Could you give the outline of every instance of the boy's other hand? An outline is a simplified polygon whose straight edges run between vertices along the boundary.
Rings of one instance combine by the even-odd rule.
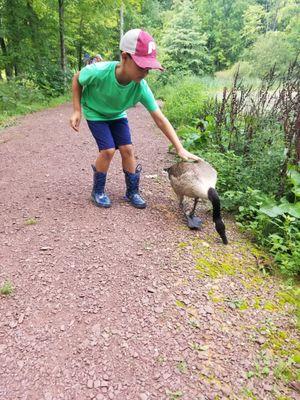
[[[78,132],[81,120],[81,112],[77,111],[74,111],[70,119],[70,125],[74,130]]]
[[[200,160],[204,161],[201,158],[189,152],[183,148],[184,149],[179,150],[178,152],[178,156],[182,158],[182,159],[186,161],[191,160]]]

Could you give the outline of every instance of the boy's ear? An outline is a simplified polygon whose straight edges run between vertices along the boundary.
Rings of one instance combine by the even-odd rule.
[[[121,57],[122,61],[124,61],[128,59],[129,57],[128,53],[127,53],[123,51],[121,51]]]

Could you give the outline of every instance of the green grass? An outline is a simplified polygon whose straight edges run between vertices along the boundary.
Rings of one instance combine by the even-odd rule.
[[[3,129],[7,127],[11,126],[15,124],[15,119],[16,117],[28,114],[45,109],[55,107],[70,101],[70,95],[64,95],[56,98],[45,99],[39,102],[34,102],[29,105],[20,103],[18,103],[14,109],[10,109],[3,111],[3,114],[0,114],[0,129]]]
[[[37,220],[35,217],[30,218],[26,219],[24,223],[26,224],[24,225],[33,225],[37,224],[38,221]]]
[[[24,81],[23,83],[11,82],[4,82],[0,83],[0,129],[13,125],[16,117],[59,105],[70,101],[70,95],[69,93],[55,97],[48,97],[39,89],[29,81]]]
[[[12,294],[13,290],[13,286],[12,286],[11,282],[7,281],[6,280],[0,288],[0,294],[3,295],[7,295],[5,296]]]

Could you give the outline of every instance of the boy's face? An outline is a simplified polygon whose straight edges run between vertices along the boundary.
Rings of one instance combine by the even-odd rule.
[[[122,61],[124,66],[124,70],[125,70],[128,77],[132,80],[138,83],[148,75],[149,71],[149,69],[144,69],[138,66],[134,61],[131,56],[127,53],[123,52],[122,55]]]

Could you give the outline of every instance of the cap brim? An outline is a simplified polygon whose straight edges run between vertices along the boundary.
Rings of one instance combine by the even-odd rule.
[[[139,56],[134,55],[136,54],[131,54],[131,56],[134,61],[140,68],[149,69],[155,69],[159,70],[164,71],[164,69],[162,66],[155,58],[151,57],[143,56],[145,57]]]

